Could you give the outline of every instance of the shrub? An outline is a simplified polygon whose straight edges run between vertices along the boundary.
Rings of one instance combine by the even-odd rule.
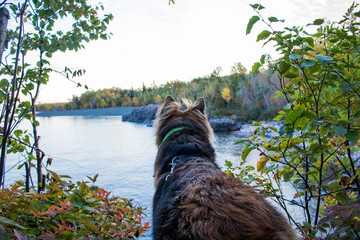
[[[130,200],[111,196],[111,193],[94,185],[89,186],[88,182],[84,181],[72,182],[68,176],[60,176],[50,170],[49,182],[46,186],[45,191],[39,193],[35,191],[26,192],[24,184],[22,181],[17,182],[9,188],[6,188],[0,191],[0,231],[1,239],[44,239],[48,240],[57,239],[113,239],[130,238],[142,236],[144,231],[149,229],[149,222],[143,224],[142,219],[145,215],[141,207],[134,206]],[[89,178],[93,183],[96,181],[97,175],[93,178]]]
[[[240,142],[248,142],[242,154],[242,163],[237,167],[228,162],[228,167],[239,178],[251,184],[275,200],[306,239],[358,239],[360,235],[360,222],[359,199],[360,185],[359,181],[360,105],[360,34],[358,4],[353,3],[341,21],[333,23],[325,23],[324,19],[317,19],[308,25],[317,26],[316,33],[309,33],[305,27],[286,27],[281,30],[274,30],[274,25],[282,21],[275,17],[264,18],[261,14],[263,6],[259,4],[250,5],[258,13],[250,19],[247,29],[248,34],[256,22],[261,21],[268,27],[258,35],[257,40],[273,43],[280,57],[276,61],[266,54],[262,56],[260,62],[255,63],[252,70],[255,74],[261,66],[267,65],[273,78],[277,79],[278,97],[284,98],[287,102],[274,120],[280,121],[281,126],[279,129],[256,123],[257,128],[251,138]],[[255,169],[246,162],[248,154],[255,149],[259,152],[260,156]],[[290,206],[298,209],[298,213],[303,213],[302,219],[296,218],[293,210],[289,210]],[[294,194],[290,196],[284,190],[285,186],[294,190]]]

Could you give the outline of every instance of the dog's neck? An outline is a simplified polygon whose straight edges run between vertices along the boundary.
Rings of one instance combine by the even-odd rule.
[[[174,167],[173,163],[173,159],[192,158],[194,157],[207,159],[209,161],[215,163],[215,152],[208,139],[203,136],[197,134],[195,130],[191,130],[190,128],[186,128],[187,130],[181,131],[179,130],[174,132],[167,137],[166,141],[163,141],[159,147],[157,155],[155,170],[155,182],[157,182],[161,176],[165,176],[169,175]],[[180,162],[184,162],[183,160]],[[179,165],[178,163],[175,164]]]
[[[159,147],[160,148],[166,140],[168,138],[174,133],[176,132],[184,129],[188,127],[182,126],[184,127],[177,127],[170,130],[165,136],[162,140],[162,141]]]

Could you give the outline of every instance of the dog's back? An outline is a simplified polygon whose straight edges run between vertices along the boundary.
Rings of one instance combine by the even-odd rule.
[[[191,118],[191,114],[184,116],[176,109],[172,112],[163,110],[167,105],[173,103],[173,99],[167,98],[163,107],[158,113],[156,125],[159,149],[155,165],[156,191],[153,203],[153,233],[154,239],[223,239],[227,240],[234,239],[295,239],[296,236],[285,218],[260,195],[250,187],[235,179],[227,177],[214,162],[214,151],[208,140],[211,131],[206,123],[205,129],[200,126],[195,127],[202,122],[195,119],[191,124],[186,121],[186,116]],[[188,111],[198,111],[205,116],[203,99],[198,102]],[[171,124],[167,130],[166,121]],[[169,116],[159,116],[165,113]],[[182,126],[176,125],[178,121]]]

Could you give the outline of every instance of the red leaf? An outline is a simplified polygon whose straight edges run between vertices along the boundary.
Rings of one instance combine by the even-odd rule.
[[[137,232],[132,232],[128,233],[126,237],[128,237],[135,234]]]
[[[147,229],[151,228],[149,226],[149,222],[146,222],[144,225],[145,230],[146,229]]]

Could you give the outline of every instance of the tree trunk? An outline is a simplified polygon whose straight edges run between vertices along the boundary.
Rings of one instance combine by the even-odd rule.
[[[5,8],[0,8],[0,63],[2,60],[2,55],[4,48],[4,46],[6,38],[7,24],[9,17],[9,13],[7,9]]]
[[[2,55],[4,48],[5,39],[6,39],[7,24],[9,17],[9,13],[7,9],[5,8],[0,8],[0,66],[1,68]],[[4,126],[2,130],[2,134],[3,134],[1,147],[0,168],[0,186],[2,186],[4,181],[5,162],[6,154],[7,128],[6,130],[7,122],[7,117],[5,120]],[[7,107],[6,111],[10,110]]]

